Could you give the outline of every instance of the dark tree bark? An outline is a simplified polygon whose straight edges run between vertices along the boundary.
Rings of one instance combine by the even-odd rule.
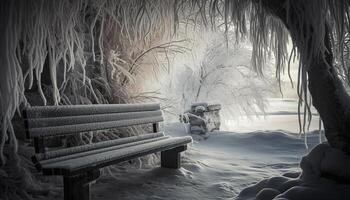
[[[325,131],[325,135],[329,143],[332,147],[340,149],[349,154],[350,154],[350,98],[335,71],[333,64],[333,57],[329,32],[326,21],[321,25],[325,26],[326,34],[324,40],[326,51],[321,50],[311,58],[311,63],[307,70],[309,89],[312,99],[313,106],[317,109],[324,124]],[[264,7],[283,22],[289,31],[294,44],[299,48],[301,48],[301,42],[298,36],[303,34],[305,38],[309,38],[308,45],[311,41],[313,27],[294,28],[298,26],[298,22],[294,20],[299,13],[297,11],[289,9],[287,13],[285,6],[285,0],[262,0],[261,2]],[[306,3],[297,0],[290,3]]]

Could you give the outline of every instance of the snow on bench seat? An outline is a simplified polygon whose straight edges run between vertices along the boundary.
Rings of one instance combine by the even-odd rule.
[[[160,110],[160,105],[156,103],[146,103],[142,104],[103,104],[81,105],[73,105],[51,106],[36,106],[30,107],[26,109],[26,114],[28,118],[41,118],[56,117],[66,116],[89,115],[101,114],[112,113],[132,112],[143,111],[151,111]]]
[[[173,137],[171,138],[167,137],[163,139],[153,141],[117,149],[114,150],[104,151],[97,153],[84,156],[81,156],[66,160],[62,160],[57,162],[51,162],[48,160],[41,162],[40,163],[44,174],[49,175],[67,175],[78,174],[82,172],[87,170],[99,168],[113,164],[119,163],[125,161],[138,157],[153,153],[170,149],[192,142],[192,138],[188,136],[184,137]]]
[[[95,143],[88,144],[80,146],[70,147],[71,148],[58,149],[58,150],[35,154],[35,157],[36,161],[49,160],[49,159],[53,160],[55,158],[76,154],[83,152],[99,149],[111,147],[119,145],[119,146],[124,144],[137,142],[138,141],[146,140],[160,137],[164,137],[164,133],[163,132],[160,132],[156,133],[152,133],[144,134],[136,136],[122,138],[111,140]]]
[[[54,117],[40,118],[28,118],[28,128],[37,128],[57,126],[68,125],[78,124],[82,124],[98,122],[103,122],[123,120],[149,117],[162,116],[162,111],[160,110],[156,110],[155,111],[151,111],[129,112],[112,113],[96,114],[83,115],[67,116]]]
[[[142,140],[133,142],[126,143],[124,144],[116,145],[104,148],[101,148],[89,151],[84,151],[79,153],[69,154],[62,156],[46,160],[43,160],[39,162],[40,161],[36,160],[36,163],[39,164],[38,168],[41,169],[41,165],[46,165],[52,163],[56,163],[56,162],[68,160],[77,158],[91,155],[119,149],[123,148],[137,145],[155,141],[162,140],[169,138],[169,136],[162,136],[164,137],[159,137]],[[100,143],[96,143],[97,146]]]

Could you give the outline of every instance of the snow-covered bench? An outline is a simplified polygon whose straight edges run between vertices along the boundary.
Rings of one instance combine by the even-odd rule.
[[[24,111],[25,124],[27,132],[27,137],[34,140],[35,154],[32,159],[37,169],[41,171],[45,175],[59,175],[63,176],[64,182],[64,200],[85,200],[90,199],[90,183],[100,177],[100,168],[157,152],[161,152],[161,166],[167,168],[174,168],[176,169],[180,167],[180,153],[187,149],[187,144],[192,141],[191,137],[172,137],[166,136],[161,132],[159,132],[159,122],[163,121],[163,117],[159,104],[102,104],[98,105],[51,106],[32,107],[28,108]],[[45,140],[49,137],[58,137],[75,134],[83,132],[137,125],[141,124],[153,124],[153,133],[89,144],[73,147],[57,149],[49,151],[45,147]]]

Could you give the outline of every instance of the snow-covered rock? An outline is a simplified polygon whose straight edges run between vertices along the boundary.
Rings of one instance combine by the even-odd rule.
[[[238,200],[314,200],[346,200],[350,199],[350,155],[347,155],[340,150],[332,148],[326,142],[318,145],[307,155],[302,158],[300,165],[302,171],[298,177],[296,174],[285,174],[280,177],[275,177],[263,180],[256,184],[241,191],[237,199]]]
[[[206,134],[215,130],[219,130],[220,128],[220,112],[221,106],[220,104],[216,104],[200,103],[193,103],[191,106],[190,110],[186,111],[185,112],[184,114],[180,115],[180,121],[185,123],[189,123],[190,125],[190,130],[191,134]]]

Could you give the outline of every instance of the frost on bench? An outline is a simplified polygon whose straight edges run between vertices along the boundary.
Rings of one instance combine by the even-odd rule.
[[[45,127],[39,128],[31,128],[30,131],[30,136],[32,137],[47,136],[52,136],[65,135],[78,132],[79,132],[108,129],[112,128],[128,126],[142,124],[158,122],[163,121],[163,117],[161,116],[158,116],[154,117],[149,117],[132,119],[115,121],[103,122],[90,123],[82,124],[64,125],[60,126]]]
[[[179,137],[169,138],[165,139],[142,144],[114,150],[90,155],[62,161],[42,165],[43,170],[48,169],[58,169],[58,168],[67,170],[72,171],[86,167],[87,168],[94,166],[99,167],[104,167],[107,163],[112,162],[120,162],[124,161],[129,160],[135,157],[139,157],[150,153],[170,149],[176,147],[180,145],[184,145],[192,141],[191,137]]]
[[[33,139],[33,142],[36,154],[32,157],[33,162],[39,171],[46,175],[62,175],[64,182],[64,196],[65,200],[81,199],[86,200],[90,200],[90,183],[98,178],[100,173],[100,169],[107,166],[140,157],[152,153],[161,152],[161,166],[169,168],[180,168],[180,152],[186,150],[187,144],[192,141],[192,137],[182,137],[174,138],[167,136],[159,132],[159,122],[163,121],[163,115],[159,104],[106,104],[104,105],[90,105],[56,106],[32,107],[25,110],[24,113],[26,131],[28,139]],[[77,134],[88,131],[103,130],[136,125],[145,125],[150,123],[153,128],[153,133],[144,134],[137,136],[129,137],[72,147],[53,150],[47,152],[45,146],[45,138],[52,137],[63,136]]]
[[[40,153],[35,155],[35,156],[38,161],[43,160],[51,159],[64,156],[82,152],[87,151],[88,151],[115,146],[124,144],[129,143],[131,143],[139,141],[144,140],[161,137],[164,136],[164,135],[163,131],[159,133],[154,133],[144,134],[136,136],[123,138],[95,143],[80,146],[61,149],[44,153]]]
[[[119,145],[112,146],[104,148],[101,148],[89,151],[85,151],[78,153],[74,153],[63,156],[58,157],[50,159],[40,161],[39,164],[44,165],[61,161],[63,161],[78,158],[79,158],[91,155],[115,150],[138,145],[150,142],[152,142],[167,139],[170,137],[168,136],[162,136],[164,137],[159,137],[143,140],[138,141],[134,142],[127,143]]]
[[[82,105],[75,105],[53,106],[36,106],[27,108],[27,118],[38,118],[53,117],[66,116],[85,115],[100,114],[113,113],[130,112],[145,111],[149,111],[160,110],[160,104],[148,103],[150,104],[104,104]]]
[[[34,118],[28,119],[28,122],[29,128],[34,128],[54,126],[68,125],[77,124],[81,124],[97,122],[101,122],[114,121],[131,119],[142,118],[153,117],[158,116],[162,116],[162,111],[158,110],[159,111],[141,111],[137,112],[115,113],[100,114],[90,115],[92,114],[86,115],[66,116],[60,117],[56,117]]]

